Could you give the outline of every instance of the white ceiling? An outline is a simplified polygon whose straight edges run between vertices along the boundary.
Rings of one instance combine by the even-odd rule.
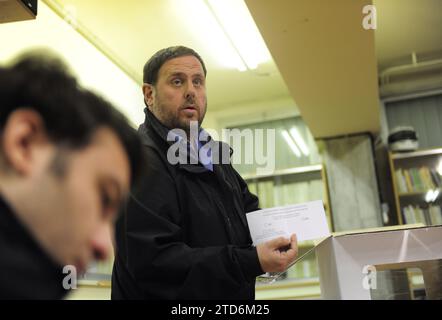
[[[195,4],[202,0],[115,0],[101,1],[79,0],[41,0],[53,7],[58,6],[67,10],[78,24],[88,30],[87,35],[116,61],[120,63],[123,68],[132,78],[141,83],[143,65],[152,54],[163,47],[180,44],[194,48],[202,55],[208,68],[208,90],[209,104],[211,108],[220,110],[231,105],[239,105],[256,101],[270,101],[277,98],[293,97],[273,60],[263,65],[254,72],[241,72],[221,65],[217,56],[217,41],[207,33],[206,22]],[[378,16],[378,28],[375,33],[376,58],[378,70],[382,70],[389,66],[410,62],[411,53],[415,51],[420,59],[428,59],[442,54],[442,0],[374,0]],[[350,74],[357,71],[350,64],[347,71],[344,64],[342,71]],[[327,52],[314,52],[315,56],[327,55]],[[333,7],[332,1],[322,5]],[[300,0],[308,4],[311,0]],[[269,0],[253,0],[257,2]],[[347,36],[343,32],[342,39]],[[276,7],[276,1],[271,4]],[[358,131],[356,127],[351,132]]]
[[[322,0],[275,0],[268,2],[257,0],[247,0],[248,5],[263,36],[267,41],[267,46],[272,53],[292,96],[295,101],[304,120],[315,138],[323,138],[363,132],[378,132],[380,125],[379,100],[373,30],[365,30],[362,26],[362,9],[370,0],[334,0],[331,7],[324,6]]]
[[[280,97],[288,97],[289,93],[273,61],[264,64],[254,71],[239,72],[235,69],[223,67],[219,62],[216,49],[218,40],[206,32],[205,25],[207,18],[203,18],[197,4],[202,2],[198,0],[124,0],[93,1],[87,0],[59,0],[55,1],[42,1],[49,4],[61,4],[77,17],[79,23],[91,32],[95,38],[94,42],[103,44],[109,52],[121,62],[137,82],[142,83],[142,69],[148,58],[161,48],[179,44],[194,48],[204,58],[208,71],[208,96],[211,109],[222,106],[237,105],[245,102],[267,100]]]
[[[377,58],[380,72],[387,67],[400,64],[410,64],[412,51],[416,52],[418,59],[427,59],[442,58],[442,0],[374,0],[373,2],[377,9],[378,21],[378,27],[375,33],[375,39]]]
[[[437,56],[442,44],[442,0],[385,0],[373,2],[369,0],[335,0],[326,4],[323,0],[275,0],[271,2],[259,0],[245,0],[279,68],[292,97],[296,101],[299,111],[315,137],[330,137],[362,132],[379,133],[380,123],[380,114],[379,91],[377,81],[378,73],[387,67],[400,64],[410,64],[412,51],[417,54],[417,61]],[[363,7],[374,4],[377,12],[377,27],[375,32],[362,28],[364,16]]]

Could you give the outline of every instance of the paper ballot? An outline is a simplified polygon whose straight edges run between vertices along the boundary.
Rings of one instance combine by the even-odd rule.
[[[246,215],[252,239],[255,246],[259,244],[281,236],[288,238],[294,233],[297,235],[297,242],[328,237],[330,234],[322,200],[318,200],[300,204],[264,209],[252,212]]]

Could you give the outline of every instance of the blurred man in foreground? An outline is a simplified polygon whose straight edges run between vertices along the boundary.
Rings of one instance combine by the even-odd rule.
[[[63,286],[63,267],[67,265],[75,266],[78,273],[83,272],[91,259],[105,259],[112,250],[112,231],[118,210],[130,188],[138,176],[143,162],[142,149],[137,135],[122,114],[101,98],[90,92],[79,87],[76,80],[66,72],[63,63],[56,59],[29,55],[18,60],[10,67],[0,67],[0,274],[0,299],[60,299],[68,292]]]

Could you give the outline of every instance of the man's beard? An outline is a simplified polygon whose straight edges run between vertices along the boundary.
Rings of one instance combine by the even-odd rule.
[[[197,119],[189,118],[184,115],[180,115],[184,106],[180,106],[179,110],[174,110],[174,112],[168,112],[164,105],[160,103],[153,107],[154,113],[159,115],[160,120],[167,128],[172,129],[178,128],[183,130],[188,133],[190,129],[190,124],[193,120],[198,122],[198,126],[199,128],[204,120],[207,102],[203,109],[198,105],[196,108]],[[188,102],[185,104],[191,103],[195,104],[193,102]]]

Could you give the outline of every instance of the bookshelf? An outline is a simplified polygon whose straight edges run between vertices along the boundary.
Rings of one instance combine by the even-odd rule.
[[[273,174],[261,175],[241,175],[247,183],[250,191],[258,196],[260,201],[260,207],[265,208],[295,204],[316,200],[323,200],[325,210],[330,230],[333,231],[332,217],[331,212],[328,187],[325,168],[323,164],[317,164],[301,167],[297,167],[281,170],[276,170]],[[317,281],[318,273],[315,254],[313,253],[290,268],[283,276],[279,278],[278,282],[287,284],[291,286],[292,282],[297,284],[306,282]],[[315,245],[312,240],[298,243],[300,256]],[[267,287],[271,288],[275,288],[274,284],[270,285],[260,285],[259,288],[265,291]]]
[[[442,211],[441,207],[442,203],[442,148],[431,149],[400,153],[389,153],[389,159],[393,184],[393,188],[398,220],[398,224],[413,224],[418,223],[426,225],[442,225]]]

